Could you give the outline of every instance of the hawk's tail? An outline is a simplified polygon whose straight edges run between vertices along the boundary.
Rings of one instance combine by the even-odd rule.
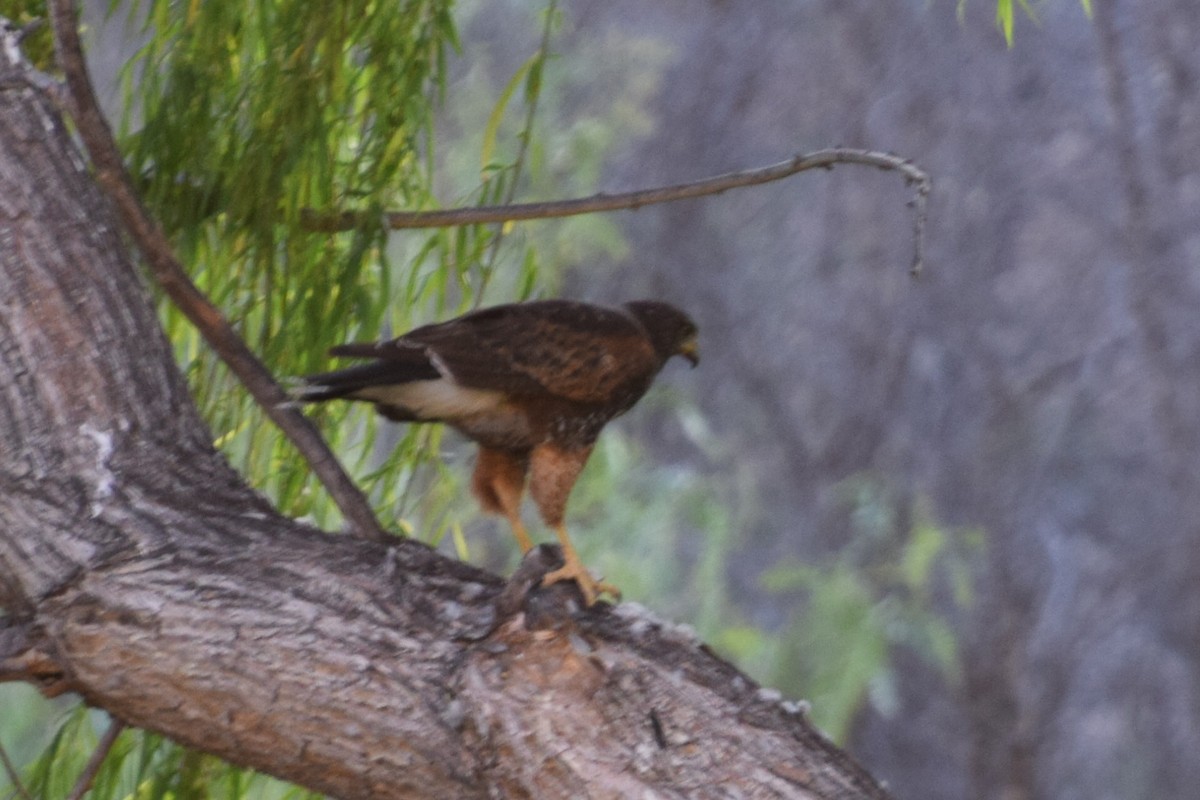
[[[292,402],[309,403],[341,398],[353,398],[359,391],[375,387],[402,384],[416,381],[437,379],[441,376],[425,354],[418,351],[391,352],[386,358],[340,370],[298,377],[290,391]],[[379,352],[374,345],[342,345],[331,350],[331,354],[341,356],[378,356]]]

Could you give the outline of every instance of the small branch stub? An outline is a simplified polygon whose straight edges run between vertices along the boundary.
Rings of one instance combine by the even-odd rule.
[[[22,681],[33,684],[48,697],[56,696],[69,690],[62,668],[53,658],[44,636],[34,624],[16,617],[9,616],[0,618],[0,682]]]

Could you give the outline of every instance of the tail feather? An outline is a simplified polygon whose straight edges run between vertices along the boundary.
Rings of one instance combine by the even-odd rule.
[[[399,358],[412,357],[424,359],[424,354],[422,350],[410,348],[398,348],[394,342],[365,342],[363,343],[348,343],[335,346],[329,349],[329,355],[337,357],[375,358]]]
[[[302,403],[319,402],[332,399],[349,397],[360,391],[371,387],[392,385],[439,378],[440,374],[423,353],[413,353],[413,357],[383,359],[339,370],[305,376],[298,378],[299,384],[291,391],[292,399]],[[348,348],[368,347],[369,346],[347,345],[331,350],[335,355],[367,355],[361,352],[349,352]]]

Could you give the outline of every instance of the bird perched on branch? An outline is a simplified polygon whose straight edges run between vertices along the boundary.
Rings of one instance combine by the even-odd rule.
[[[345,369],[304,377],[295,398],[306,403],[341,398],[374,403],[379,414],[398,422],[445,422],[480,445],[471,489],[485,511],[505,515],[524,554],[534,546],[518,514],[527,479],[530,492],[545,524],[555,530],[562,548],[564,565],[544,577],[544,585],[574,579],[590,606],[601,593],[619,594],[614,587],[596,580],[581,563],[563,523],[567,499],[605,423],[631,408],[645,393],[664,364],[676,354],[698,363],[697,327],[685,313],[666,303],[643,300],[611,308],[564,300],[548,300],[494,306],[446,322],[424,326],[387,342],[338,345],[330,355],[371,360]]]

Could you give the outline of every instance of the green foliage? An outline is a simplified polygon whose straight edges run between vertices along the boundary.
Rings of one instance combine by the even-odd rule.
[[[654,133],[654,119],[648,111],[659,89],[670,50],[652,37],[624,36],[612,31],[598,37],[591,31],[576,31],[572,18],[565,16],[556,39],[570,40],[571,58],[552,58],[534,82],[539,89],[536,116],[520,115],[504,97],[509,88],[523,84],[521,78],[497,81],[497,76],[519,75],[532,69],[519,63],[512,69],[499,68],[511,46],[486,40],[472,43],[469,69],[457,80],[445,110],[443,127],[461,137],[460,146],[441,149],[440,176],[450,184],[465,184],[478,174],[481,153],[490,154],[483,167],[499,174],[507,195],[512,186],[496,164],[514,164],[521,156],[521,143],[529,141],[523,156],[522,200],[535,200],[582,196],[595,192],[612,147]],[[558,295],[567,266],[595,270],[599,263],[627,258],[628,246],[611,216],[586,215],[504,227],[504,233],[524,244],[541,259],[537,285],[541,292]],[[488,299],[526,297],[534,287],[510,267],[488,272]],[[489,6],[477,0],[467,0],[461,5],[466,16]]]
[[[0,17],[7,19],[20,29],[33,23],[37,26],[29,32],[22,43],[22,49],[25,56],[35,68],[49,72],[54,66],[54,56],[53,39],[50,27],[46,22],[47,16],[45,0],[0,0]]]
[[[957,644],[946,609],[967,609],[971,602],[971,569],[984,545],[981,531],[947,529],[935,524],[919,503],[909,518],[900,519],[898,502],[879,482],[860,477],[842,487],[853,531],[844,548],[826,563],[783,562],[764,575],[764,590],[778,598],[770,606],[791,610],[782,626],[747,624],[729,586],[728,567],[743,546],[738,533],[750,527],[746,509],[756,504],[751,475],[741,478],[694,410],[682,410],[695,443],[721,464],[722,476],[732,480],[732,491],[722,495],[702,473],[680,466],[649,468],[637,443],[616,430],[605,433],[572,499],[572,534],[587,563],[623,588],[627,600],[638,600],[668,617],[688,621],[708,643],[766,685],[777,687],[787,695],[811,700],[813,721],[837,742],[845,742],[856,719],[868,703],[881,714],[894,713],[898,703],[894,661],[901,649],[921,660],[953,686],[960,678]]]
[[[331,344],[402,330],[475,304],[498,257],[511,259],[516,282],[531,288],[539,263],[528,247],[498,249],[498,236],[482,226],[390,236],[379,227],[335,235],[305,231],[302,211],[416,209],[439,206],[433,190],[435,100],[444,92],[447,51],[458,46],[449,0],[323,4],[276,2],[244,6],[219,2],[185,5],[156,0],[136,5],[146,24],[147,41],[123,73],[127,95],[124,143],[148,205],[162,221],[198,286],[217,302],[272,370],[282,376],[330,368],[324,354]],[[340,519],[304,465],[176,309],[163,305],[163,320],[221,450],[286,512],[334,528]],[[431,531],[435,540],[454,524],[445,494],[411,486],[418,466],[434,460],[441,434],[415,428],[395,441],[367,409],[335,405],[316,412],[328,437],[366,488],[387,526]],[[470,202],[496,203],[513,179],[502,163],[473,174]],[[535,103],[537,85],[525,81],[524,101]],[[545,59],[541,50],[530,60],[527,74]],[[364,446],[383,439],[389,447]]]
[[[482,172],[499,168],[492,160],[496,147],[497,136],[501,122],[504,118],[511,98],[518,86],[529,77],[535,65],[543,61],[543,53],[539,51],[526,60],[517,70],[502,90],[496,104],[489,115],[483,133],[483,141],[480,155]]]
[[[75,699],[64,697],[53,701],[43,698],[33,686],[17,683],[0,683],[0,744],[11,761],[17,765],[31,764],[48,745],[55,734],[54,721],[63,719],[66,712],[74,706]],[[0,797],[9,798],[13,789],[6,771],[0,771]]]
[[[1011,47],[1013,43],[1017,6],[1029,19],[1037,21],[1036,11],[1029,0],[1000,0],[996,0],[995,23],[1002,33],[1007,44]],[[1080,5],[1090,19],[1092,13],[1092,0],[1079,0]],[[961,21],[964,15],[967,0],[958,0],[957,13]]]
[[[323,353],[337,341],[372,337],[470,302],[470,275],[490,237],[482,228],[419,233],[393,245],[379,227],[333,236],[305,231],[302,211],[432,207],[433,99],[443,87],[446,50],[458,46],[449,0],[320,4],[280,2],[243,5],[221,2],[184,5],[157,0],[134,5],[146,23],[146,43],[124,71],[126,92],[125,147],[148,206],[162,222],[199,287],[218,303],[269,366],[282,375],[328,368]],[[164,305],[163,318],[217,442],[234,463],[286,511],[331,526],[338,519],[301,462],[178,312]],[[335,408],[324,413],[333,439],[341,430],[360,440],[374,433],[376,421],[358,411]],[[376,482],[367,488],[395,521],[404,484]],[[428,456],[431,435],[416,432],[400,442],[398,458],[410,464]],[[358,449],[364,455],[354,467],[360,474],[377,466],[368,447]]]
[[[908,521],[897,519],[897,501],[876,481],[863,478],[848,481],[843,490],[851,509],[852,537],[830,564],[819,566],[785,562],[763,576],[768,591],[790,597],[799,591],[806,602],[775,642],[765,647],[771,685],[813,701],[813,719],[835,741],[844,742],[858,713],[868,701],[881,713],[891,713],[897,704],[891,662],[895,648],[902,647],[919,657],[951,684],[959,680],[960,668],[953,628],[940,609],[946,606],[965,609],[971,602],[970,568],[984,542],[980,530],[952,531],[936,526],[919,502]]]
[[[159,736],[126,728],[118,737],[96,774],[88,797],[94,800],[241,800],[246,797],[261,800],[317,800],[320,796],[274,780],[233,767],[215,758],[182,748]],[[96,749],[101,734],[112,722],[106,714],[77,706],[63,717],[50,742],[24,773],[23,786],[35,799],[57,800],[69,794],[92,752]],[[0,790],[6,796],[16,790],[0,778]]]

